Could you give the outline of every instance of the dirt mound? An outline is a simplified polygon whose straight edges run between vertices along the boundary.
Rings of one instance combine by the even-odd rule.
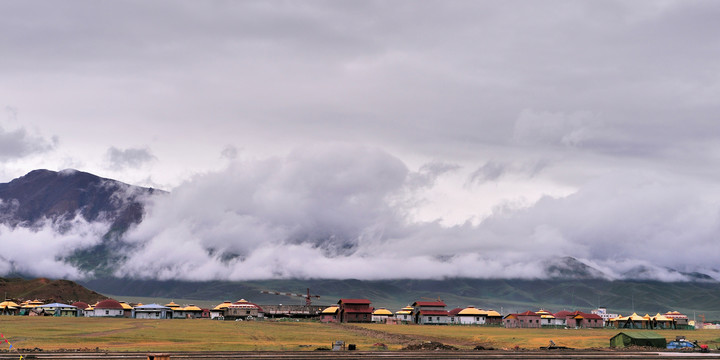
[[[409,351],[430,350],[434,351],[447,350],[453,351],[454,350],[460,350],[456,347],[451,345],[446,345],[442,343],[433,341],[428,341],[417,344],[411,344],[401,349],[404,350]]]

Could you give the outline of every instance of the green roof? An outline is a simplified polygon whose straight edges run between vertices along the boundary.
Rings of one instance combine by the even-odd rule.
[[[624,331],[617,334],[610,339],[610,346],[613,347],[620,348],[633,345],[640,346],[646,346],[662,348],[666,347],[667,342],[663,336],[651,331]]]
[[[664,340],[664,337],[654,332],[650,331],[624,331],[619,333],[615,336],[622,334],[624,334],[628,336],[629,337],[637,339],[648,339],[663,338]]]

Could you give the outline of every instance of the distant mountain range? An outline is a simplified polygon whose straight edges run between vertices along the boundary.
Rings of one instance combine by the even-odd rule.
[[[303,298],[261,294],[259,290],[271,290],[304,294],[307,287],[314,294],[322,296],[313,303],[327,305],[335,304],[341,298],[369,298],[375,307],[385,307],[396,310],[415,301],[440,298],[446,302],[450,308],[472,305],[505,313],[544,309],[554,311],[565,310],[577,310],[588,311],[604,305],[609,311],[626,315],[635,312],[645,314],[678,310],[692,317],[694,313],[705,315],[708,320],[720,318],[720,287],[717,283],[701,282],[678,282],[602,280],[596,279],[574,280],[562,279],[537,280],[456,278],[436,280],[403,279],[370,281],[353,279],[335,280],[315,279],[311,280],[217,281],[192,282],[186,281],[168,281],[106,278],[79,282],[99,292],[127,296],[224,301],[229,300],[233,301],[243,298],[261,304],[303,304]]]

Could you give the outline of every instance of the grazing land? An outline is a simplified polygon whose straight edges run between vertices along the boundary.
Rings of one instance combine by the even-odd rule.
[[[390,350],[399,350],[408,345],[431,340],[463,349],[471,349],[478,345],[500,349],[511,349],[515,347],[534,349],[547,345],[551,339],[558,345],[576,348],[608,348],[609,338],[619,330],[602,329],[567,330],[563,329],[512,329],[485,327],[359,324],[355,325],[325,324],[314,322],[276,321],[242,322],[202,320],[198,319],[166,320],[30,317],[2,316],[0,320],[0,332],[18,349],[30,349],[39,348],[45,350],[75,349],[117,351],[291,351],[314,350],[320,347],[329,348],[333,341],[342,340],[349,344],[356,344],[359,350],[383,350],[382,343]],[[713,349],[720,345],[720,330],[705,330],[689,331],[670,330],[657,332],[671,340],[680,334],[707,344]]]

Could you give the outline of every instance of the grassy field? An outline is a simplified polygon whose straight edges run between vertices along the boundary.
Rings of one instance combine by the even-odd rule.
[[[28,317],[0,316],[0,331],[16,348],[53,350],[62,349],[96,349],[115,351],[242,351],[265,350],[313,350],[319,347],[329,347],[333,341],[340,340],[357,345],[360,350],[378,349],[373,344],[384,343],[392,350],[397,350],[410,343],[425,341],[437,341],[469,350],[477,345],[491,346],[497,348],[512,348],[516,346],[529,349],[545,346],[552,340],[557,344],[577,348],[608,347],[609,339],[619,330],[603,329],[569,330],[559,329],[512,329],[485,327],[359,324],[350,326],[322,324],[315,322],[242,322],[180,319],[176,320]],[[707,344],[714,348],[720,345],[720,330],[697,330],[693,331],[657,331],[666,338],[673,339],[680,334]]]

